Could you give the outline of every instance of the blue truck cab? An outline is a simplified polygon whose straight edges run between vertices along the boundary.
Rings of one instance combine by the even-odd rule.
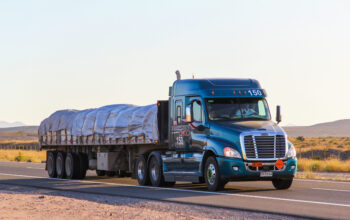
[[[162,169],[163,181],[170,184],[176,181],[205,182],[209,190],[214,191],[222,189],[226,183],[230,181],[267,180],[271,181],[276,189],[286,189],[290,187],[297,170],[297,162],[295,148],[288,140],[285,132],[278,124],[271,120],[271,114],[266,99],[267,94],[258,81],[253,79],[177,79],[169,90],[168,143],[169,147],[167,151],[161,153],[160,158]],[[150,180],[157,178],[155,164],[150,164]],[[278,105],[277,110],[277,122],[280,122],[280,113]]]

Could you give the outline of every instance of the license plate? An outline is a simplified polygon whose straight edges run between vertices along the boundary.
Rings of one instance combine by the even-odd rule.
[[[260,173],[260,177],[272,177],[273,173],[269,171],[265,172],[267,171],[261,171]]]

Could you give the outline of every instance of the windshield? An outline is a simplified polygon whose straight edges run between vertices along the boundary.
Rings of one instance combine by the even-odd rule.
[[[213,99],[206,99],[206,103],[208,115],[209,120],[215,120],[213,121],[220,120],[270,120],[270,115],[267,103],[264,98],[217,98]]]

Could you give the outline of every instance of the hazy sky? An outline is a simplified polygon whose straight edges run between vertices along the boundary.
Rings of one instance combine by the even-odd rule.
[[[194,1],[195,0],[157,1],[45,1],[14,1],[0,1],[0,120],[15,121],[38,125],[40,121],[58,109],[72,108],[81,109],[120,103],[128,103],[141,105],[155,103],[157,99],[168,99],[168,88],[176,78],[174,72],[178,68],[182,73],[184,78],[191,78],[193,73],[196,78],[209,77],[254,78],[259,80],[268,93],[268,100],[274,118],[276,104],[282,105],[283,124],[307,125],[346,118],[350,118],[350,1],[290,0]]]

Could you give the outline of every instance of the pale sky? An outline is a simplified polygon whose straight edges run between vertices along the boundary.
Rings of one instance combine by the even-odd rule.
[[[111,104],[126,103],[141,105],[151,104],[159,100],[168,98],[168,88],[176,78],[174,72],[177,68],[182,72],[183,78],[203,78],[207,77],[252,78],[258,79],[268,93],[268,100],[273,117],[275,117],[275,105],[282,105],[283,125],[307,125],[341,119],[350,118],[350,64],[350,1],[325,0],[276,0],[206,1],[202,0],[150,1],[62,1],[39,1],[12,1],[0,1],[0,119],[10,122],[19,121],[29,125],[35,125],[55,111],[61,109],[84,109]]]

